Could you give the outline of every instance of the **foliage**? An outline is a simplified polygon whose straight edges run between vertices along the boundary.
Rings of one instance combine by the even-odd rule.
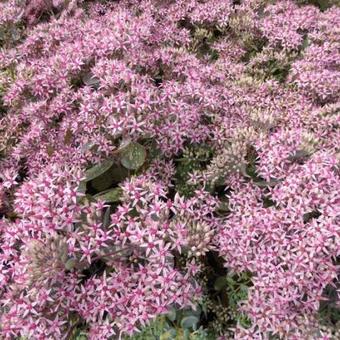
[[[190,174],[194,171],[200,171],[204,170],[209,161],[211,157],[211,150],[207,147],[203,145],[196,146],[195,145],[184,148],[182,157],[175,159],[176,164],[175,187],[176,192],[186,197],[194,196],[195,190],[195,185],[193,185],[189,182]]]
[[[159,317],[153,322],[139,333],[136,334],[126,339],[133,340],[205,340],[210,338],[206,331],[201,328],[194,330],[190,330],[187,328],[183,328],[179,326],[173,326],[173,323],[165,317]]]
[[[129,338],[152,339],[314,339],[337,335],[335,331],[339,322],[338,275],[340,249],[339,208],[339,39],[338,24],[340,12],[334,1],[266,0],[121,0],[117,1],[1,0],[0,8],[0,337],[38,339],[86,338],[91,339]]]

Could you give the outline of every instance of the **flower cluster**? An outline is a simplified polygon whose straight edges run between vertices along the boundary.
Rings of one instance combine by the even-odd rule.
[[[286,340],[317,338],[319,326],[318,310],[326,289],[337,281],[337,259],[340,254],[339,197],[339,62],[338,7],[321,8],[291,0],[278,1],[256,0],[206,0],[34,1],[0,1],[0,337],[6,339],[23,336],[32,339],[70,339],[78,329],[86,330],[90,339],[105,339],[132,334],[161,314],[194,305],[211,288],[199,284],[198,276],[211,254],[229,271],[249,273],[248,298],[242,301],[238,309],[249,318],[248,328],[240,322],[233,330],[237,339],[266,339],[274,335]],[[228,312],[219,307],[224,323],[228,323]],[[216,326],[221,336],[232,332]],[[191,160],[189,150],[199,150]]]
[[[76,190],[81,178],[77,173],[72,176],[70,170],[54,168],[45,171],[33,180],[22,185],[16,196],[16,211],[19,215],[15,222],[2,221],[2,299],[5,311],[1,318],[2,333],[6,338],[18,334],[40,338],[70,334],[73,324],[85,319],[91,326],[90,333],[93,339],[121,332],[131,333],[150,319],[165,312],[173,305],[183,307],[193,303],[195,297],[199,297],[200,290],[191,274],[175,268],[173,251],[183,252],[189,246],[188,250],[194,252],[196,248],[190,242],[188,236],[179,240],[178,235],[183,230],[178,226],[170,227],[170,213],[181,214],[185,205],[189,211],[210,223],[212,208],[205,208],[204,192],[201,200],[195,199],[188,201],[178,197],[172,202],[164,200],[166,192],[160,184],[152,182],[149,177],[137,177],[122,184],[123,201],[115,213],[107,215],[110,210],[103,202],[90,202]],[[36,304],[34,299],[39,299],[42,291],[45,297]],[[89,278],[87,273],[92,270],[96,273]],[[55,322],[54,328],[49,325]]]

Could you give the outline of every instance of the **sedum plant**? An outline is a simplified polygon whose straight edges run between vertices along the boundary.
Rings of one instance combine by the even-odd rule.
[[[338,21],[340,10],[331,0],[324,6],[317,1],[217,0],[23,1],[1,0],[0,8],[0,337],[4,339],[108,339],[137,337],[157,329],[157,336],[175,336],[190,339],[228,338],[245,339],[327,339],[334,335],[338,316],[339,216],[339,48]]]

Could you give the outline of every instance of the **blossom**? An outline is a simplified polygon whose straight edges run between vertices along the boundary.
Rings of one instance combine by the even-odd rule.
[[[238,308],[250,318],[252,325],[246,330],[239,323],[234,330],[235,338],[264,339],[274,335],[291,339],[310,339],[318,327],[317,313],[325,289],[336,280],[337,268],[333,260],[339,256],[339,168],[338,145],[339,77],[338,6],[322,11],[311,5],[299,5],[291,0],[271,2],[260,0],[229,1],[223,0],[160,1],[156,0],[102,2],[64,1],[7,1],[0,2],[0,272],[0,337],[45,339],[68,338],[74,324],[86,327],[91,339],[130,335],[174,306],[180,309],[195,305],[207,287],[199,285],[198,278],[210,255],[219,256],[227,270],[250,272],[252,276],[247,298]],[[90,168],[106,161],[113,165],[102,178],[110,177],[104,188],[118,190],[123,194],[113,203],[98,199],[100,176],[91,180],[86,176]],[[123,169],[122,150],[130,143],[138,143],[146,151],[143,165],[137,169]],[[192,190],[189,198],[179,192],[181,170]],[[187,152],[189,145],[209,150],[203,159]]]

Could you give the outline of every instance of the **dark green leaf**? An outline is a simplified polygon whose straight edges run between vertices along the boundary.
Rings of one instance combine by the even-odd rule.
[[[172,328],[171,327],[168,331],[160,335],[160,340],[166,340],[175,339],[176,337],[176,333],[177,335],[176,329]]]
[[[176,310],[175,308],[171,308],[166,315],[169,320],[171,321],[175,321],[176,319]]]
[[[225,286],[226,288],[227,283],[227,279],[226,276],[221,276],[217,278],[214,284],[214,289],[217,291],[221,291]]]
[[[199,321],[199,319],[195,316],[191,315],[193,316],[188,316],[183,318],[181,321],[181,327],[185,329],[192,328],[196,328]]]
[[[183,332],[183,340],[189,340],[189,338],[190,334],[189,329],[184,329]]]
[[[145,147],[137,143],[131,143],[123,149],[121,153],[121,162],[124,167],[131,170],[135,170],[142,166],[144,164],[146,157],[146,152]]]
[[[183,318],[185,316],[197,316],[199,318],[201,314],[202,311],[200,306],[197,305],[196,308],[196,310],[190,309],[186,309],[182,310],[183,314]]]
[[[112,187],[114,182],[114,180],[110,172],[112,171],[108,171],[103,174],[99,176],[91,181],[91,186],[99,193],[104,191]]]
[[[86,171],[85,173],[87,182],[92,180],[96,178],[104,173],[108,170],[110,169],[113,164],[113,161],[111,160],[107,160],[95,166],[94,166]]]
[[[81,193],[85,194],[86,190],[86,183],[85,181],[81,181],[78,188],[78,192]]]
[[[103,228],[107,228],[110,224],[110,217],[111,211],[110,207],[107,207],[105,213],[104,212],[103,223]]]
[[[102,200],[108,203],[118,202],[121,200],[122,194],[123,192],[121,188],[114,188],[100,193],[95,195],[94,198]]]

